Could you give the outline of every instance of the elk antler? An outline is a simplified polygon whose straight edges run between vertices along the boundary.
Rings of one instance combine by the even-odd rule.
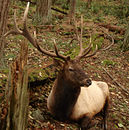
[[[36,38],[36,37],[33,38],[29,32],[27,26],[27,17],[29,8],[29,4],[31,3],[28,2],[27,6],[24,13],[23,22],[23,29],[20,30],[17,25],[16,18],[16,12],[15,10],[14,17],[14,29],[6,33],[4,36],[5,37],[11,34],[19,35],[23,35],[26,39],[28,39],[30,43],[42,53],[52,57],[56,57],[61,59],[65,61],[66,61],[66,60],[68,56],[64,56],[58,53],[58,48],[57,50],[56,44],[54,44],[55,50],[56,53],[52,53],[52,52],[46,50],[40,46],[37,39]]]
[[[78,42],[79,40],[80,47],[80,51],[78,55],[75,59],[80,60],[80,59],[86,57],[84,58],[90,57],[96,54],[97,50],[98,50],[98,46],[96,44],[96,48],[95,51],[90,54],[89,54],[92,49],[91,38],[90,36],[90,43],[87,48],[83,48],[82,41],[83,27],[83,16],[81,16],[81,34],[79,38],[79,36],[77,28],[77,24],[76,21],[74,21],[75,25],[75,29]]]

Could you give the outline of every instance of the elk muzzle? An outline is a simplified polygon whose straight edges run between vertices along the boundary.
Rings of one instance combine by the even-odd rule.
[[[83,87],[87,86],[85,87],[89,87],[92,83],[92,80],[90,79],[85,79],[81,81],[81,86]]]

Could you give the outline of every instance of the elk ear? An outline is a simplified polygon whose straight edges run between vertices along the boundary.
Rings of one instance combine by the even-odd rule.
[[[58,59],[53,58],[55,59],[53,59],[54,66],[61,70],[63,67],[64,62]]]

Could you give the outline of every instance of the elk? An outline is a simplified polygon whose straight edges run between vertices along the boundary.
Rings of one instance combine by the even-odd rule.
[[[73,120],[79,122],[82,129],[88,129],[90,126],[92,118],[97,114],[101,112],[102,112],[104,129],[105,130],[107,129],[107,122],[106,124],[107,113],[109,101],[109,91],[107,83],[100,81],[95,81],[91,80],[81,67],[79,61],[83,58],[87,58],[92,56],[95,55],[98,49],[97,46],[94,52],[90,53],[92,49],[92,47],[91,43],[84,49],[82,46],[82,25],[81,28],[81,37],[77,34],[77,38],[80,44],[80,51],[78,55],[73,59],[70,58],[70,56],[65,56],[59,53],[58,49],[54,40],[54,43],[55,53],[46,50],[40,46],[36,37],[32,37],[28,30],[26,20],[27,22],[27,16],[29,8],[29,2],[24,13],[23,22],[23,29],[19,29],[16,22],[16,11],[14,14],[14,22],[15,28],[4,35],[5,37],[9,35],[10,34],[16,34],[23,35],[38,51],[53,58],[57,58],[56,60],[58,64],[59,67],[61,68],[55,81],[47,100],[47,106],[52,115],[54,115],[57,119],[62,120]],[[83,21],[81,18],[81,23],[83,23]],[[77,28],[76,31],[77,32]]]

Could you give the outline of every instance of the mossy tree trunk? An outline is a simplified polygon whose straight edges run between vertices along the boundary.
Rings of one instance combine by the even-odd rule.
[[[72,21],[75,17],[76,5],[76,0],[70,0],[70,7],[69,16]]]
[[[4,45],[5,47],[4,43],[4,39],[2,37],[3,34],[5,34],[6,30],[7,19],[8,13],[9,8],[10,0],[0,0],[0,67],[3,62],[3,55]]]
[[[36,20],[35,21],[39,22],[41,24],[45,24],[50,22],[51,20],[51,0],[37,0],[36,15]]]
[[[8,111],[7,116],[5,127],[2,128],[6,128],[6,130],[25,130],[27,125],[28,111],[29,98],[28,93],[28,80],[27,63],[28,51],[28,47],[26,43],[23,43],[21,46],[21,50],[20,55],[12,64],[10,68],[8,82],[8,84],[6,88],[6,92],[7,108]]]
[[[125,51],[129,50],[129,23],[127,29],[128,30],[126,30],[124,38],[124,41],[122,45],[122,50]]]

